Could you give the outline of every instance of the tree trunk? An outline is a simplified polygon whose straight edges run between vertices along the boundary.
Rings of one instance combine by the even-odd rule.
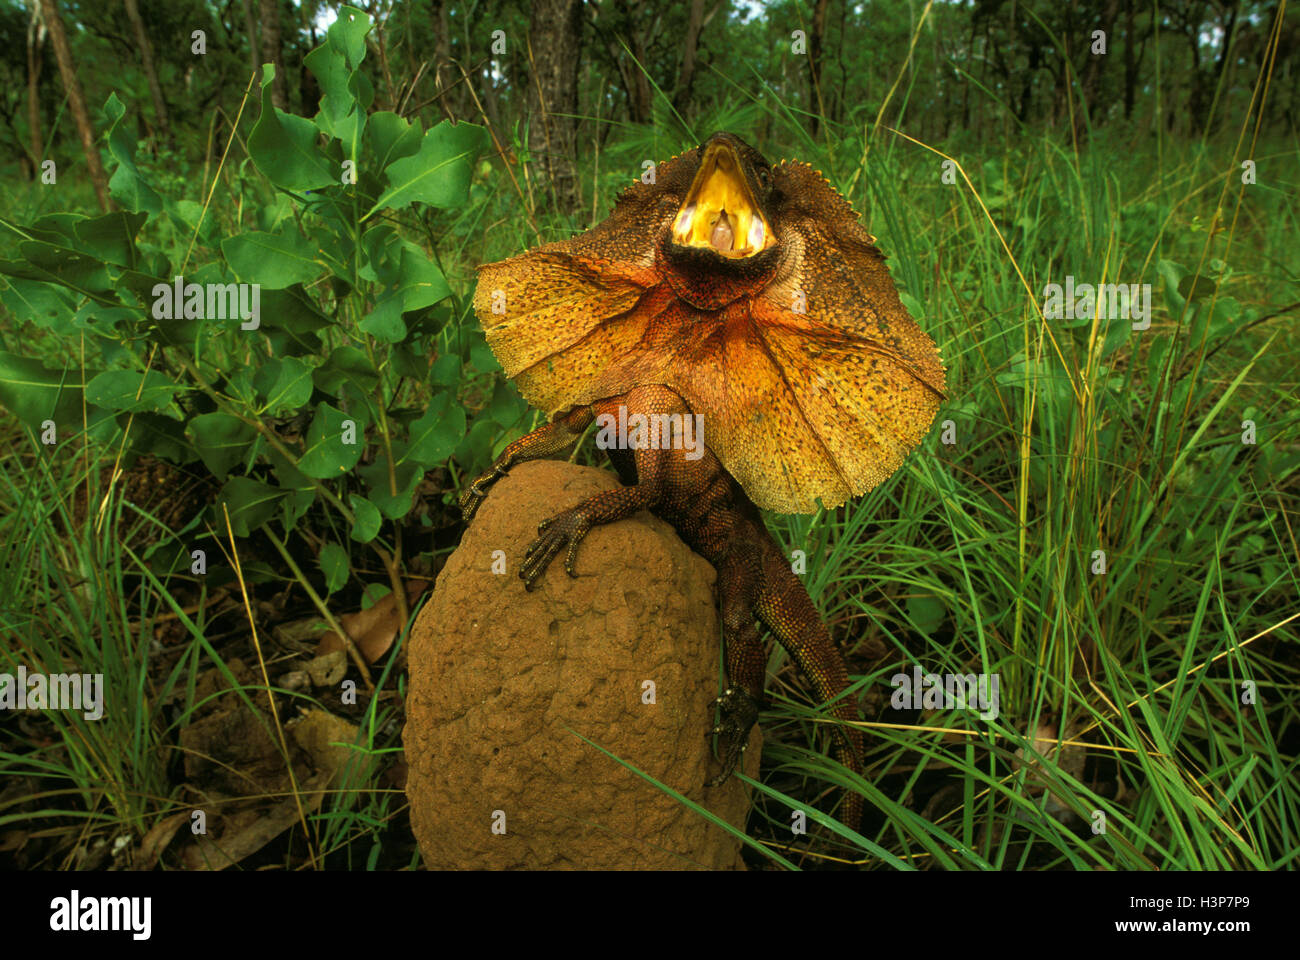
[[[673,100],[674,107],[680,113],[684,110],[689,102],[695,67],[698,42],[704,23],[704,0],[692,0],[682,57],[681,68]]]
[[[272,102],[274,106],[284,111],[288,111],[286,74],[283,55],[279,8],[276,0],[260,0],[261,48],[261,59],[263,63],[270,62],[275,66],[275,76],[271,86]]]
[[[616,59],[628,98],[630,119],[635,123],[643,124],[651,121],[653,113],[653,98],[645,66],[645,47],[641,36],[627,36],[632,54],[633,62],[629,63],[626,55],[619,47],[611,45],[611,53]]]
[[[826,17],[830,0],[817,0],[814,9],[809,40],[808,54],[812,99],[810,112],[812,116],[812,134],[816,135],[824,108],[821,85],[821,60]]]
[[[107,186],[107,178],[99,156],[95,135],[87,111],[83,91],[74,66],[71,53],[61,19],[54,0],[41,0],[45,24],[48,29],[72,115],[87,161],[90,178],[101,207],[106,213],[111,209]]]
[[[1126,28],[1124,66],[1124,117],[1126,121],[1131,120],[1136,94],[1137,72],[1137,61],[1134,47],[1137,40],[1134,19],[1134,6],[1135,0],[1125,0]]]
[[[28,68],[27,99],[28,120],[30,131],[30,148],[33,166],[33,178],[39,178],[39,168],[44,151],[41,124],[41,116],[39,100],[39,80],[42,64],[41,50],[47,33],[45,25],[41,22],[39,2],[33,2],[27,37],[27,64]]]
[[[529,58],[532,67],[530,139],[530,150],[542,159],[558,209],[570,214],[577,209],[579,199],[573,159],[577,151],[578,74],[582,7],[580,0],[534,0],[530,25]]]
[[[446,0],[432,0],[430,15],[432,30],[435,40],[433,55],[433,83],[438,99],[438,103],[443,112],[454,121],[468,115],[467,100],[460,72],[452,61],[450,25]],[[466,66],[467,72],[472,69],[473,64]]]
[[[168,113],[156,70],[151,43],[145,30],[138,6],[138,0],[124,0],[127,17],[130,22],[149,89],[157,122],[158,131],[161,137],[167,140],[171,139]]]

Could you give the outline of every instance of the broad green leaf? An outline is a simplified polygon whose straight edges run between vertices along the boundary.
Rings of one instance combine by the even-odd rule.
[[[1157,262],[1157,272],[1164,282],[1166,302],[1170,315],[1176,318],[1186,301],[1179,289],[1187,272],[1183,266],[1176,262],[1162,259]]]
[[[102,110],[109,124],[105,137],[109,153],[118,165],[110,178],[109,185],[110,194],[121,202],[126,209],[132,211],[144,211],[150,214],[159,212],[163,205],[161,197],[145,180],[134,162],[135,140],[132,130],[133,124],[125,125],[121,122],[125,114],[125,107],[115,93],[111,93]]]
[[[350,382],[357,386],[363,393],[367,393],[375,387],[378,382],[379,376],[365,353],[355,347],[341,346],[332,351],[326,362],[313,371],[313,382],[324,392],[337,396],[342,388],[344,382]]]
[[[1190,274],[1181,278],[1177,288],[1181,297],[1185,300],[1193,303],[1211,297],[1217,288],[1217,284],[1212,278],[1205,276],[1194,276]]]
[[[74,230],[78,248],[106,262],[130,269],[137,269],[140,261],[140,254],[134,239],[147,219],[147,214],[143,212],[135,213],[117,211],[98,217],[88,218],[76,224]]]
[[[385,171],[390,185],[366,217],[383,208],[399,210],[416,201],[444,208],[458,207],[466,202],[473,162],[486,145],[486,136],[483,127],[465,123],[453,126],[445,120],[425,133],[417,154],[396,160]]]
[[[378,223],[365,230],[360,243],[365,256],[359,270],[359,274],[362,279],[385,284],[395,284],[399,276],[401,263],[400,259],[403,243],[392,225],[387,223]]]
[[[50,370],[37,360],[0,351],[0,403],[20,420],[34,430],[40,430],[44,421],[50,419],[61,425],[81,424],[82,419],[82,385],[79,371],[71,367],[65,371]]]
[[[430,370],[429,379],[432,384],[442,386],[454,386],[460,383],[462,376],[461,372],[462,364],[460,357],[453,354],[444,354],[436,359],[433,363]]]
[[[319,311],[299,285],[282,290],[261,290],[261,308],[262,330],[267,338],[274,354],[295,356],[310,355],[315,356],[322,352],[322,343],[316,332],[331,325],[332,321]]]
[[[87,384],[86,397],[88,402],[116,411],[158,411],[168,406],[183,387],[157,371],[109,370],[98,375]]]
[[[258,400],[258,392],[254,384],[256,369],[248,365],[238,364],[223,381],[218,381],[222,390],[230,396],[238,400],[244,406],[255,407]]]
[[[433,305],[451,295],[451,290],[438,266],[420,249],[410,244],[404,244],[401,256],[401,268],[398,285],[404,296],[403,311],[412,311]]]
[[[420,128],[390,111],[379,111],[369,117],[367,129],[367,138],[378,169],[385,170],[395,160],[414,155],[420,148],[422,137]]]
[[[412,460],[398,463],[394,470],[397,494],[391,493],[387,454],[381,453],[372,464],[362,467],[357,471],[367,483],[368,499],[376,505],[383,515],[391,519],[401,519],[409,512],[416,488],[424,475],[424,470]]]
[[[272,183],[286,190],[301,191],[321,188],[338,183],[341,173],[317,145],[318,127],[309,120],[286,113],[274,107],[271,100],[271,86],[274,75],[274,65],[264,63],[263,70],[261,115],[248,140],[249,155],[257,167]]]
[[[292,529],[315,501],[317,492],[313,489],[281,488],[286,490],[286,495],[281,504],[282,510],[282,521],[286,529]]]
[[[282,514],[281,518],[286,529],[292,529],[304,513],[310,508],[316,497],[316,487],[312,480],[300,472],[296,466],[273,446],[268,444],[264,449],[264,454],[273,466],[278,487],[287,494],[281,504]]]
[[[216,412],[200,415],[191,420],[186,431],[204,463],[216,477],[223,478],[248,455],[249,449],[257,435],[256,429],[238,418],[224,413]]]
[[[357,147],[365,122],[365,114],[353,92],[354,71],[348,67],[344,53],[327,42],[311,51],[304,59],[304,63],[318,79],[322,94],[315,122],[322,133],[341,140],[344,157],[355,161],[357,157]]]
[[[31,266],[45,273],[50,279],[86,296],[94,296],[102,301],[109,299],[106,295],[113,291],[113,282],[104,263],[71,247],[38,241],[28,241],[19,244],[19,251]]]
[[[481,415],[476,418],[455,451],[455,456],[458,462],[480,464],[490,463],[493,458],[492,453],[493,442],[500,433],[500,428],[488,417]]]
[[[0,287],[0,300],[19,320],[32,322],[61,335],[72,335],[75,331],[74,316],[76,296],[64,287],[42,280],[37,280],[9,275]],[[10,262],[0,261],[0,274],[8,274]]]
[[[417,246],[398,242],[389,228],[371,228],[366,234],[367,262],[364,272],[388,285],[359,326],[364,331],[386,342],[398,343],[407,338],[407,327],[402,317],[404,313],[422,309],[449,296],[451,291],[438,267]]]
[[[314,333],[330,325],[334,322],[319,310],[315,303],[299,285],[283,289],[263,291],[261,300],[264,326],[280,327],[298,334]]]
[[[350,564],[348,554],[341,546],[335,543],[327,543],[323,547],[319,556],[319,564],[323,573],[328,594],[332,594],[346,584],[350,573]]]
[[[398,343],[407,337],[407,328],[402,319],[403,305],[402,291],[394,289],[389,291],[378,300],[358,325],[361,330],[381,341],[389,343]]]
[[[270,359],[257,370],[254,382],[259,395],[265,402],[259,412],[275,414],[296,410],[306,404],[313,390],[312,368],[302,360],[292,357]]]
[[[371,541],[377,535],[382,523],[382,516],[377,507],[367,499],[357,494],[352,494],[348,500],[353,512],[355,521],[351,533],[352,539],[363,543]]]
[[[908,617],[920,633],[929,636],[933,635],[943,623],[946,617],[946,608],[940,597],[930,595],[910,596],[906,601],[906,609]]]
[[[491,350],[485,341],[479,341],[470,348],[470,357],[471,365],[477,370],[484,373],[498,372],[502,369]]]
[[[466,421],[464,408],[458,404],[453,404],[449,393],[442,393],[430,406],[424,415],[411,424],[408,444],[404,458],[428,468],[445,461],[454,451],[465,435]]]
[[[190,463],[199,459],[199,455],[185,434],[185,426],[181,421],[159,414],[144,412],[129,416],[122,413],[118,418],[118,425],[125,432],[130,423],[129,437],[132,449],[139,453],[150,453],[174,463]]]
[[[109,337],[120,335],[117,331],[130,331],[134,323],[140,319],[141,313],[137,308],[108,306],[92,301],[88,301],[71,317],[70,326],[77,331],[86,331],[102,336]]]
[[[275,515],[279,500],[286,495],[284,491],[264,483],[245,477],[232,477],[224,485],[218,497],[216,512],[220,528],[224,528],[221,506],[225,505],[230,517],[231,529],[236,536],[247,537]]]
[[[278,234],[251,231],[224,240],[221,245],[223,254],[232,269],[241,281],[258,283],[266,289],[282,289],[293,284],[317,279],[326,268],[324,264],[316,259],[316,246],[293,230]]]
[[[528,409],[527,405],[516,389],[507,380],[499,380],[496,384],[492,398],[489,404],[489,411],[493,420],[503,427],[510,427],[516,424]]]
[[[307,476],[319,479],[335,478],[352,469],[359,462],[365,443],[363,422],[342,412],[328,403],[322,402],[318,406],[306,439],[306,449],[298,464],[298,469]]]
[[[422,343],[409,341],[396,344],[390,354],[390,369],[398,375],[421,381],[427,377],[429,370],[429,357]]]
[[[362,610],[369,609],[392,592],[391,587],[386,584],[374,583],[369,583],[363,589],[363,593],[361,605]]]
[[[327,31],[326,38],[329,44],[344,54],[349,65],[354,68],[358,67],[364,59],[366,51],[366,37],[372,25],[372,19],[367,13],[355,7],[344,5],[339,8],[338,15]]]

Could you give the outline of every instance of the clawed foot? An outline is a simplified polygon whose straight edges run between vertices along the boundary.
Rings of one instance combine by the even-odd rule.
[[[507,475],[506,469],[501,465],[494,465],[492,469],[475,480],[463,493],[459,503],[464,520],[468,524],[475,514],[487,495],[489,487],[499,479]]]
[[[576,510],[571,509],[540,523],[538,527],[539,537],[528,547],[519,575],[525,582],[525,589],[530,590],[552,560],[567,543],[568,548],[564,566],[567,573],[576,578],[575,564],[578,545],[590,529],[590,523]]]
[[[708,781],[707,786],[716,786],[726,781],[737,766],[748,744],[749,733],[758,716],[758,704],[748,693],[738,688],[729,688],[713,703],[721,712],[721,719],[708,735],[717,735],[719,759],[722,765],[722,773]]]

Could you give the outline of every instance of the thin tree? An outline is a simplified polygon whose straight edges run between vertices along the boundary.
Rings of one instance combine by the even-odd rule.
[[[39,80],[43,60],[42,49],[48,31],[41,19],[41,5],[39,0],[31,0],[31,16],[28,27],[26,48],[28,73],[27,80],[27,106],[30,135],[30,148],[33,178],[39,174],[39,168],[44,151],[39,100]]]
[[[273,105],[281,110],[288,111],[286,72],[283,55],[279,8],[277,0],[260,0],[261,48],[261,59],[263,63],[270,62],[276,67],[271,89]]]
[[[722,0],[717,1],[706,16],[704,12],[704,0],[692,0],[683,48],[681,68],[673,99],[674,108],[681,114],[685,111],[690,100],[696,65],[699,38],[703,29],[714,17],[720,8]]]
[[[171,136],[168,113],[155,66],[152,46],[144,27],[137,0],[124,0],[124,6],[130,22],[149,89],[160,135],[169,141]]]
[[[41,0],[44,20],[49,33],[74,122],[85,153],[91,180],[101,208],[106,212],[111,209],[107,186],[107,179],[95,141],[95,136],[86,107],[83,90],[74,66],[67,38],[55,0]]]
[[[532,152],[541,156],[558,209],[567,213],[576,210],[578,203],[578,185],[573,161],[577,151],[578,71],[581,49],[581,0],[535,0],[532,6],[528,54],[532,72],[530,91],[532,110],[530,123]]]
[[[822,54],[826,20],[829,0],[817,0],[814,9],[809,40],[808,57],[812,94],[816,101],[817,109],[811,111],[811,125],[813,136],[817,133],[820,120],[825,111],[822,89]]]

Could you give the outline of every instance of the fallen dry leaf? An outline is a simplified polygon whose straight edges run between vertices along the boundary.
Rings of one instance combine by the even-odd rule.
[[[405,625],[400,617],[395,595],[390,592],[368,609],[346,614],[339,618],[340,624],[353,639],[365,660],[373,664],[389,650]],[[337,632],[331,630],[323,634],[316,651],[318,657],[337,650],[345,650],[345,644]],[[405,583],[409,608],[414,602],[431,584],[425,580],[410,580]]]
[[[181,826],[190,821],[192,810],[183,810],[162,819],[148,831],[132,855],[131,860],[133,869],[142,870],[150,870],[154,868],[162,852],[171,841]]]
[[[348,664],[346,655],[342,649],[337,649],[317,657],[305,664],[305,669],[313,686],[320,687],[331,687],[340,682],[346,673]]]
[[[195,836],[193,844],[184,850],[181,861],[185,869],[197,871],[213,870],[218,871],[236,864],[255,853],[286,830],[299,824],[298,804],[293,796],[269,807],[259,802],[231,814],[216,814],[209,817],[209,828],[219,828],[219,832]],[[319,773],[300,787],[304,813],[312,813],[320,804],[324,795],[322,791],[331,774],[327,771]]]
[[[354,767],[369,759],[347,745],[357,742],[358,726],[318,708],[311,708],[289,729],[296,743],[307,752],[316,771],[330,774],[327,786],[336,784],[350,761],[355,758]]]

